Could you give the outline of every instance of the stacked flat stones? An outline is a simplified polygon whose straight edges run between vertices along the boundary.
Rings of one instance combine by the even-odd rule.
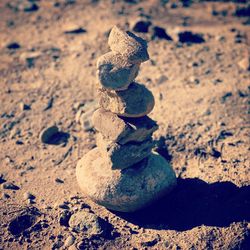
[[[152,135],[154,131],[158,129],[157,123],[146,115],[151,112],[154,106],[154,98],[152,94],[145,86],[134,81],[138,73],[140,64],[148,60],[149,58],[146,41],[130,32],[126,32],[114,26],[110,33],[108,43],[110,47],[111,51],[100,57],[97,62],[97,76],[100,84],[99,97],[100,108],[95,111],[92,118],[93,124],[97,132],[97,147],[88,152],[78,163],[76,170],[77,180],[82,190],[93,200],[97,203],[115,211],[130,212],[143,208],[171,190],[176,184],[176,179],[175,174],[170,165],[159,155],[152,152],[153,145]]]

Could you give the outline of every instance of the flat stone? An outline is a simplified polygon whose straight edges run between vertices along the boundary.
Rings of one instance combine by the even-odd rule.
[[[148,205],[169,192],[176,186],[176,177],[174,172],[171,167],[164,158],[153,152],[150,156],[133,167],[122,170],[112,170],[110,163],[103,158],[98,148],[95,148],[88,152],[78,163],[76,169],[76,175],[78,183],[85,194],[89,196],[93,201],[112,210],[124,212],[132,212],[140,209]]]
[[[102,56],[97,60],[97,76],[99,81],[102,86],[108,89],[119,90],[123,90],[127,89],[130,83],[135,79],[138,74],[139,68],[139,64],[134,64],[128,63],[127,59],[121,55],[122,54],[112,52],[108,52]]]
[[[134,143],[129,143],[122,145],[119,144],[114,142],[105,140],[101,134],[99,133],[97,136],[97,145],[99,148],[103,158],[106,158],[106,160],[111,162],[111,165],[112,169],[123,169],[131,166],[137,163],[142,160],[150,154],[152,149],[154,145],[151,138],[145,141],[138,143],[140,142]]]
[[[102,108],[95,111],[92,117],[92,122],[96,130],[102,134],[105,139],[110,141],[117,142],[120,144],[124,144],[130,142],[141,142],[149,138],[152,134],[152,133],[158,129],[158,126],[155,121],[154,121],[147,116],[145,116],[138,118],[123,118]]]
[[[123,117],[141,117],[146,115],[151,112],[155,104],[153,95],[144,85],[133,82],[129,86],[127,90],[119,91],[113,91],[105,89],[101,89],[99,93],[100,98],[99,103],[101,107],[112,112],[117,114]]]
[[[128,31],[125,32],[116,26],[114,26],[111,31],[109,36],[108,43],[112,51],[115,52],[119,53],[126,57],[129,62],[134,64],[141,63],[148,60],[149,56],[147,50],[147,42],[143,39]]]

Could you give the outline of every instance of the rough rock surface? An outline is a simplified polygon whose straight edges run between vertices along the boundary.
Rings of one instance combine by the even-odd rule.
[[[97,136],[97,147],[99,147],[101,153],[103,158],[110,162],[112,169],[123,169],[132,166],[146,157],[150,154],[154,144],[152,141],[152,137],[147,140],[139,143],[129,143],[122,145],[119,144],[114,142],[105,140],[101,134],[99,133]]]
[[[125,57],[127,58],[130,63],[140,63],[148,60],[149,56],[147,50],[147,44],[145,40],[139,37],[128,31],[127,32],[123,31],[119,28],[116,26],[114,26],[111,31],[109,36],[108,43],[109,45],[111,50],[115,52],[120,53]]]
[[[100,108],[95,111],[92,117],[92,122],[96,130],[103,135],[105,139],[116,142],[119,142],[119,144],[124,144],[130,142],[141,142],[150,137],[153,132],[157,130],[158,126],[152,119],[147,116],[141,117],[140,119],[132,118],[119,117],[119,116],[115,114]]]
[[[97,73],[98,79],[101,85],[106,88],[108,89],[117,90],[123,90],[127,89],[130,83],[135,79],[138,74],[140,64],[134,64],[128,63],[127,59],[119,53],[115,53],[111,51],[103,55],[98,59],[97,64],[97,69],[98,69]]]
[[[74,213],[71,217],[69,221],[69,225],[74,231],[79,232],[83,232],[87,234],[88,236],[99,235],[103,235],[105,231],[107,226],[105,221],[104,220],[93,213],[86,211],[82,210],[82,211]]]
[[[76,170],[76,174],[78,182],[82,190],[93,200],[97,203],[115,211],[130,212],[137,210],[150,204],[154,201],[174,188],[176,184],[176,179],[175,174],[171,167],[164,158],[157,154],[153,153],[147,158],[132,168],[121,170],[112,170],[110,164],[102,158],[99,149],[95,148],[84,155],[82,159],[78,163]]]
[[[111,91],[103,89],[100,90],[100,106],[105,109],[124,117],[141,117],[146,115],[151,112],[155,104],[153,94],[143,85],[134,82],[130,84],[128,89],[123,91]]]

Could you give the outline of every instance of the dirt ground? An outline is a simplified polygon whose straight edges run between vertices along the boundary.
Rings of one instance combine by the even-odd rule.
[[[250,7],[247,1],[199,1],[141,1],[137,0],[111,1],[86,0],[16,1],[0,0],[0,7],[0,159],[0,224],[0,249],[176,249],[250,249],[250,223],[249,110],[250,71],[249,58],[250,33],[249,20]],[[76,183],[75,170],[77,161],[95,145],[95,132],[92,128],[84,130],[75,120],[76,112],[80,105],[88,104],[97,97],[96,80],[96,61],[98,57],[108,51],[107,38],[111,27],[118,24],[131,30],[140,18],[152,22],[147,32],[138,34],[149,41],[149,54],[151,59],[142,65],[137,81],[146,85],[154,93],[156,104],[151,116],[160,126],[154,137],[158,152],[171,162],[178,178],[178,186],[171,194],[144,210],[131,214],[115,213],[97,205],[84,196]],[[70,215],[82,209],[92,211],[112,225],[108,236],[91,236],[73,231],[67,221]],[[39,134],[42,130],[56,123],[61,132],[54,144],[42,144]],[[159,34],[154,27],[164,28],[168,36]]]

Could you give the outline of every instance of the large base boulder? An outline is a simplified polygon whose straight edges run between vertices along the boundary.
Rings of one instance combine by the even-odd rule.
[[[153,153],[142,161],[129,168],[121,170],[112,170],[110,164],[102,157],[98,148],[94,148],[86,154],[83,157],[77,164],[76,173],[77,180],[80,187],[86,195],[87,195],[95,202],[111,210],[125,212],[132,212],[140,209],[150,204],[173,189],[176,184],[176,177],[174,172],[171,167],[164,158],[157,154]]]

